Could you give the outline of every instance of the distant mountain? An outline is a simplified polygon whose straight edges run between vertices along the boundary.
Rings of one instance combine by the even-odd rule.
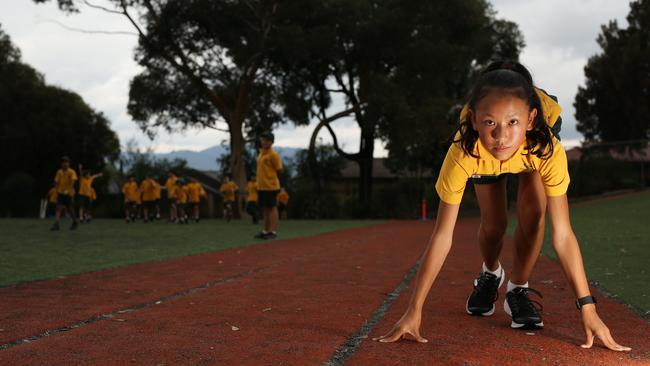
[[[164,158],[169,160],[173,160],[177,158],[187,161],[188,166],[195,169],[205,171],[218,171],[219,167],[217,163],[217,159],[227,152],[227,148],[222,145],[215,145],[215,146],[199,151],[182,150],[165,153],[158,153],[152,154],[157,158]],[[293,159],[298,151],[302,149],[287,147],[278,147],[274,146],[273,148],[278,152],[286,163],[288,159]]]

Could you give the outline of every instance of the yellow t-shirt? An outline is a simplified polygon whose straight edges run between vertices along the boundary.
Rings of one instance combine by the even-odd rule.
[[[159,200],[161,197],[161,187],[159,183],[157,181],[153,180],[154,186],[154,198],[155,200]]]
[[[206,196],[206,193],[203,187],[200,183],[196,182],[192,182],[187,185],[188,189],[188,199],[190,203],[199,203],[201,197]]]
[[[176,189],[175,188],[176,184],[175,184],[178,178],[177,177],[172,175],[171,177],[168,177],[165,183],[165,186],[167,190],[167,197],[170,198],[175,198],[175,193]]]
[[[231,202],[235,201],[235,193],[238,189],[239,188],[235,182],[231,181],[227,183],[223,183],[220,187],[219,191],[223,194],[223,199],[227,202]]]
[[[94,188],[91,187],[91,195],[90,197],[91,201],[95,201],[97,198],[96,192]]]
[[[524,142],[510,159],[503,161],[496,159],[482,144],[478,138],[473,152],[478,158],[473,157],[464,152],[459,142],[454,143],[450,146],[444,161],[435,188],[441,200],[450,204],[460,204],[468,178],[478,178],[488,176],[497,176],[504,173],[539,172],[547,196],[559,196],[566,193],[570,181],[566,153],[559,141],[553,136],[553,155],[547,159],[540,158],[526,151]],[[544,115],[549,126],[554,125],[561,111],[560,105],[538,90],[538,94],[542,102]],[[466,107],[461,114],[461,121],[466,113]]]
[[[271,191],[280,189],[280,185],[277,172],[283,170],[281,158],[279,154],[271,148],[267,150],[261,149],[257,161],[257,170],[256,174],[257,180],[257,191]]]
[[[55,178],[55,183],[56,189],[58,194],[62,194],[72,196],[75,194],[74,183],[78,179],[75,171],[69,168],[65,170],[61,169],[57,171]]]
[[[51,188],[48,193],[48,201],[51,203],[56,203],[57,201],[57,191],[55,188]]]
[[[288,203],[289,197],[288,193],[286,192],[287,191],[283,192],[282,191],[277,194],[277,198],[278,202],[283,204],[285,205]]]
[[[94,178],[92,177],[86,177],[82,176],[79,180],[79,189],[78,193],[82,196],[91,197],[92,193],[92,185]]]
[[[140,190],[142,193],[142,200],[146,202],[154,201],[156,198],[156,189],[157,183],[151,179],[145,179],[141,184]]]
[[[188,197],[188,189],[187,185],[179,186],[177,184],[177,187],[175,193],[177,200],[178,204],[183,204],[187,203]]]
[[[250,181],[247,184],[247,201],[250,202],[254,202],[258,201],[257,184],[256,182]]]
[[[126,203],[127,202],[138,202],[139,200],[140,192],[139,194],[138,186],[136,182],[125,182],[122,188],[122,193],[124,194]]]

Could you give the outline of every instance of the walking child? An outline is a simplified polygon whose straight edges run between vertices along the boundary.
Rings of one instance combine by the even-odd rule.
[[[544,217],[547,209],[552,226],[552,243],[571,289],[581,316],[586,339],[582,347],[590,349],[596,336],[611,350],[626,351],[631,350],[615,342],[596,310],[596,301],[590,292],[578,243],[569,220],[569,209],[566,194],[569,182],[566,154],[555,133],[561,109],[557,103],[542,90],[535,88],[529,72],[523,65],[513,62],[497,62],[487,67],[471,91],[466,107],[461,113],[461,124],[443,163],[435,188],[441,200],[434,230],[423,256],[409,305],[401,318],[387,334],[373,339],[383,342],[393,342],[405,337],[421,342],[428,342],[420,334],[421,312],[427,295],[443,264],[452,244],[452,236],[466,182],[473,180],[481,216],[478,240],[483,260],[482,269],[465,304],[465,311],[471,315],[488,316],[495,312],[498,289],[505,280],[506,273],[499,259],[507,224],[505,174],[517,174],[519,181],[517,204],[517,225],[514,238],[514,261],[507,285],[503,310],[511,319],[511,327],[524,329],[544,327],[541,314],[529,295],[540,293],[529,287],[528,280],[540,252],[544,231]]]
[[[75,190],[74,185],[78,178],[74,170],[70,168],[70,162],[69,158],[64,156],[61,160],[61,167],[57,172],[54,179],[54,184],[56,188],[57,196],[57,207],[55,217],[55,222],[50,230],[53,231],[58,231],[60,228],[59,224],[61,216],[65,211],[69,214],[73,221],[69,230],[76,230],[78,225],[74,210],[74,200]]]
[[[246,195],[246,201],[247,199],[246,208],[246,212],[251,216],[253,224],[257,225],[259,218],[258,197],[256,177],[257,176],[253,175],[247,184]]]
[[[277,196],[278,206],[278,215],[279,219],[282,219],[284,213],[284,217],[287,218],[288,215],[286,211],[289,199],[289,195],[288,192],[286,192],[285,188],[281,188],[280,191]]]
[[[191,207],[192,212],[191,213],[192,215],[191,219],[198,223],[200,219],[200,204],[201,198],[207,198],[207,193],[203,187],[196,178],[192,178],[188,186],[188,200]]]
[[[89,214],[89,210],[92,199],[92,193],[93,191],[92,184],[95,179],[102,176],[102,173],[91,175],[89,171],[83,169],[82,164],[79,164],[79,174],[81,178],[79,180],[79,189],[78,193],[79,201],[79,219],[81,223],[90,222]]]
[[[125,219],[127,223],[135,220],[137,216],[137,204],[140,195],[139,188],[134,176],[130,175],[128,178],[127,182],[125,182],[122,188],[122,192],[124,196],[125,210]]]
[[[236,193],[239,188],[235,182],[231,181],[230,176],[226,175],[222,184],[219,189],[223,197],[224,213],[224,217],[228,222],[232,219],[233,215],[233,206],[236,200]]]

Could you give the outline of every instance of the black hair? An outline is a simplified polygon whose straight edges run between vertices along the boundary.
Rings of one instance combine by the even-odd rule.
[[[274,142],[274,134],[270,132],[266,132],[262,134],[259,136],[263,139],[270,140],[272,142]]]
[[[535,108],[537,112],[532,129],[526,132],[526,150],[540,158],[547,159],[553,154],[552,132],[545,119],[540,99],[536,92],[531,74],[521,63],[510,61],[498,61],[490,64],[482,71],[478,80],[467,97],[467,104],[470,111],[474,111],[479,101],[493,91],[498,90],[506,91],[526,102],[531,110]],[[465,120],[461,121],[458,130],[460,137],[452,142],[460,142],[461,146],[466,153],[473,157],[478,158],[473,152],[476,142],[479,137],[478,132],[474,130],[470,118],[470,113],[466,114]]]

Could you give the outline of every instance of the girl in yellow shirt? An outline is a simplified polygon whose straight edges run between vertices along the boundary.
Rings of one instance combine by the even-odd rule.
[[[406,336],[421,342],[428,342],[420,334],[421,310],[427,295],[451,247],[453,232],[464,188],[468,180],[474,180],[481,216],[479,243],[483,260],[482,270],[464,307],[469,314],[487,316],[494,314],[498,290],[506,277],[499,258],[507,223],[505,174],[517,174],[519,179],[517,206],[518,223],[515,233],[515,259],[507,286],[504,312],[512,318],[511,327],[527,329],[544,327],[539,309],[529,297],[531,293],[540,294],[528,286],[528,280],[540,251],[544,232],[544,219],[547,206],[551,218],[553,245],[563,270],[576,298],[576,306],[580,309],[586,341],[581,347],[590,348],[596,336],[611,350],[626,351],[631,349],[615,342],[606,326],[596,312],[595,299],[591,296],[578,243],[571,227],[566,193],[569,179],[565,152],[552,131],[552,127],[559,119],[559,106],[541,90],[535,88],[530,74],[524,66],[515,62],[496,62],[487,67],[470,93],[467,105],[461,117],[461,125],[443,163],[436,187],[441,200],[433,233],[424,253],[410,302],[403,316],[387,334],[373,339],[383,342],[394,342]]]

